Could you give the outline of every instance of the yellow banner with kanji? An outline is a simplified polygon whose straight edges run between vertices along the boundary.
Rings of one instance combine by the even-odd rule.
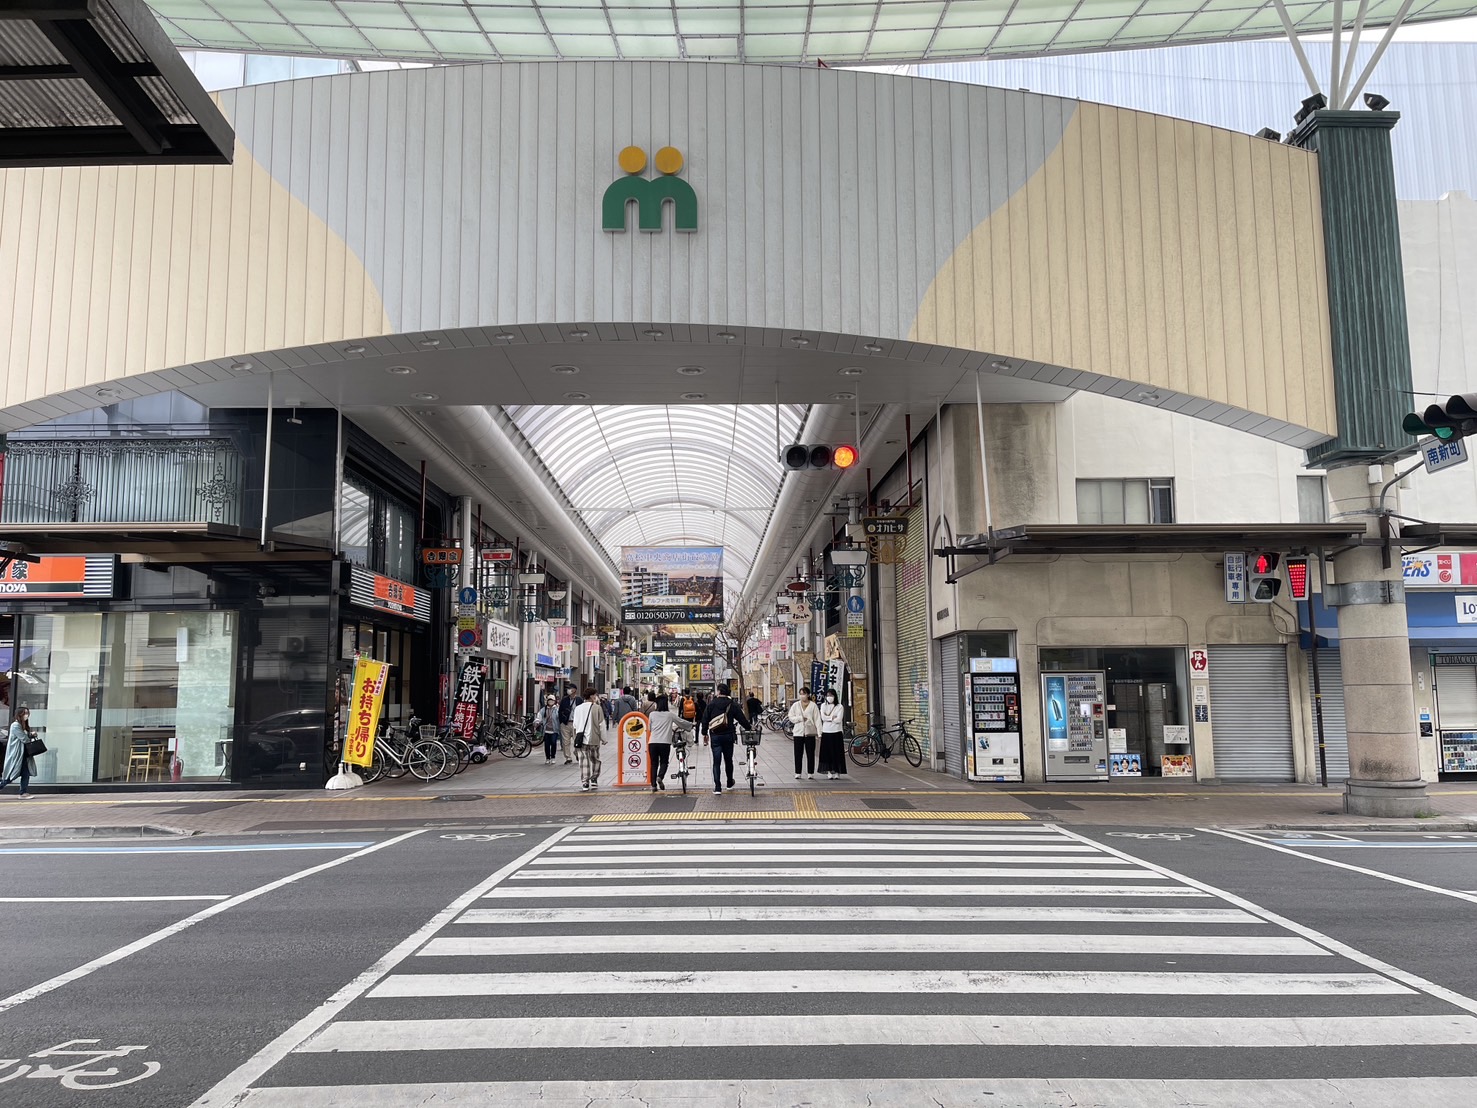
[[[367,766],[372,762],[373,746],[382,705],[389,664],[360,658],[355,664],[352,696],[349,707],[348,727],[344,747],[344,760],[348,763]]]

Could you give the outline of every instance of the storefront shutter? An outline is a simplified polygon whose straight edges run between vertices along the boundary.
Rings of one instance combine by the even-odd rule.
[[[908,514],[909,529],[902,562],[895,567],[896,579],[898,686],[900,720],[910,720],[909,729],[922,743],[926,759],[931,757],[929,717],[930,669],[930,646],[927,604],[926,522],[921,506]]]
[[[942,683],[941,726],[938,735],[945,757],[947,773],[961,779],[964,775],[964,749],[961,726],[962,702],[962,679],[960,671],[960,647],[959,636],[949,636],[939,641]]]
[[[1214,735],[1214,764],[1217,778],[1232,780],[1294,780],[1294,765],[1286,648],[1279,645],[1230,645],[1209,647],[1211,707]]]
[[[1443,731],[1466,730],[1477,730],[1477,667],[1463,666],[1436,666],[1434,673],[1439,726]]]
[[[1318,656],[1318,672],[1320,680],[1328,779],[1330,786],[1344,782],[1349,777],[1349,756],[1342,676],[1341,655],[1337,650],[1320,650]],[[1316,715],[1314,721],[1314,762],[1312,768],[1313,777],[1318,780]],[[1308,680],[1310,703],[1313,695],[1311,666]]]

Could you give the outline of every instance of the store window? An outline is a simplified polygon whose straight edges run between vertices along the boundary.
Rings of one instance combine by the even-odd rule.
[[[428,723],[434,720],[434,705],[417,705],[410,702],[417,650],[427,639],[406,630],[395,629],[367,622],[345,621],[340,628],[340,645],[343,662],[351,662],[358,656],[390,664],[384,695],[384,719],[401,720],[417,715]]]
[[[1326,477],[1300,475],[1296,478],[1297,487],[1299,523],[1327,523],[1327,498]]]
[[[1123,749],[1116,752],[1138,757],[1140,772],[1145,776],[1161,775],[1163,755],[1193,754],[1190,744],[1178,740],[1189,736],[1183,649],[1176,648],[1066,648],[1041,650],[1039,654],[1041,672],[1103,672],[1106,697],[1106,728],[1122,732]]]
[[[13,703],[32,708],[32,724],[44,730],[49,751],[38,760],[38,782],[51,783],[118,781],[143,784],[165,780],[215,780],[227,776],[235,705],[235,614],[227,612],[77,613],[20,617],[18,626],[18,663],[12,683]]]
[[[1170,478],[1149,479],[1078,479],[1076,485],[1078,524],[1169,524],[1175,522],[1173,482]]]
[[[410,582],[416,581],[417,516],[410,506],[386,493],[364,478],[352,474],[346,476],[341,489],[341,516],[340,543],[343,556],[352,563],[399,580]]]

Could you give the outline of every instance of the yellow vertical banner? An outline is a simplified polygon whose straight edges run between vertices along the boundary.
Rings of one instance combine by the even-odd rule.
[[[356,660],[348,726],[344,747],[344,760],[348,763],[367,766],[372,762],[373,746],[382,705],[389,664],[361,658]]]

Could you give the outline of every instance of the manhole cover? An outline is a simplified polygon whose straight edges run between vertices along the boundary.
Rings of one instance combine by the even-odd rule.
[[[442,795],[435,797],[435,801],[446,802],[453,802],[474,801],[484,799],[482,794],[463,793],[461,794],[452,794]]]

